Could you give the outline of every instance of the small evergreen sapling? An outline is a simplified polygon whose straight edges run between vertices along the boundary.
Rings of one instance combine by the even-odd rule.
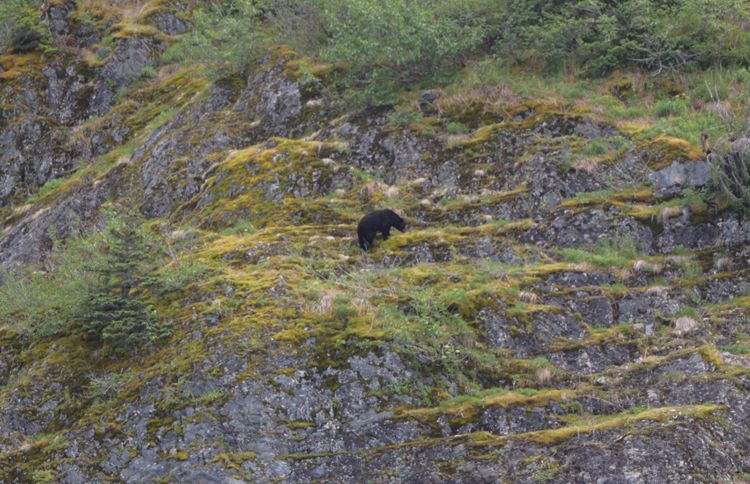
[[[103,257],[86,269],[97,275],[96,282],[90,289],[89,301],[82,307],[79,323],[88,338],[102,343],[116,353],[121,353],[166,335],[167,328],[158,326],[155,312],[136,294],[136,289],[144,280],[146,272],[154,259],[154,248],[146,233],[134,224],[132,218],[112,221],[101,241],[100,247]]]

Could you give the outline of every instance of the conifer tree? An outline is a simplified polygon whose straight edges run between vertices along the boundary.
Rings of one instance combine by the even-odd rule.
[[[112,220],[100,242],[101,257],[95,257],[93,263],[86,268],[96,275],[95,284],[89,288],[89,301],[83,306],[79,323],[89,339],[102,342],[117,354],[141,345],[160,336],[154,312],[134,291],[143,281],[150,262],[154,262],[153,247],[144,231],[139,229],[133,216]]]

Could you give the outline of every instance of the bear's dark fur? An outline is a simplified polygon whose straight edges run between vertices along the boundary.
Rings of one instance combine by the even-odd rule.
[[[404,233],[406,226],[405,222],[400,216],[390,209],[384,209],[371,212],[362,217],[359,222],[357,230],[360,247],[366,251],[373,246],[374,240],[379,230],[383,235],[383,239],[387,240],[390,235],[390,228],[393,227]]]
[[[19,28],[12,34],[11,43],[14,54],[23,54],[33,52],[39,48],[42,38],[41,33],[29,28]]]

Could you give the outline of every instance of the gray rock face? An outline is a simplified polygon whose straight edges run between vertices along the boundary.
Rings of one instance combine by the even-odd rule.
[[[342,118],[329,115],[330,99],[316,97],[288,73],[285,59],[249,66],[246,79],[222,79],[178,109],[171,120],[146,135],[127,125],[120,110],[95,123],[90,141],[61,134],[110,109],[116,91],[131,85],[154,60],[161,44],[149,39],[120,40],[99,74],[74,64],[50,63],[28,88],[13,90],[0,83],[0,201],[6,202],[72,170],[74,159],[93,160],[139,135],[133,154],[93,178],[83,178],[52,203],[17,209],[0,238],[0,262],[7,267],[44,261],[52,239],[101,222],[100,208],[108,201],[136,200],[142,213],[176,225],[213,204],[227,205],[248,192],[259,205],[300,205],[251,236],[234,239],[191,228],[179,243],[225,243],[232,248],[216,256],[210,279],[192,285],[173,303],[175,312],[196,310],[180,320],[179,336],[148,354],[133,355],[111,365],[130,378],[109,402],[90,397],[89,375],[66,375],[67,361],[29,361],[39,348],[63,360],[75,351],[46,340],[29,349],[23,337],[0,330],[0,389],[4,390],[0,414],[0,478],[13,465],[43,460],[60,482],[291,482],[729,482],[750,472],[750,388],[743,355],[719,356],[746,331],[745,316],[715,306],[747,293],[750,231],[746,220],[727,210],[709,222],[695,223],[686,216],[653,230],[644,220],[624,215],[617,204],[571,209],[559,203],[580,193],[608,188],[612,179],[626,187],[642,183],[641,161],[633,150],[600,172],[572,169],[557,137],[593,140],[615,134],[611,128],[580,116],[546,116],[536,124],[525,122],[532,110],[496,129],[486,142],[463,152],[438,139],[387,126],[388,111],[372,110]],[[401,328],[374,324],[365,338],[359,335],[368,322],[339,319],[307,309],[307,291],[348,284],[350,274],[386,271],[399,285],[415,274],[443,297],[443,288],[466,280],[468,305],[452,304],[433,314],[417,314],[410,291],[393,298],[387,286],[371,302],[374,313],[391,304],[424,329],[424,338],[443,338],[430,355],[421,338],[401,338]],[[566,264],[559,248],[594,249],[603,239],[631,238],[644,258],[662,261],[675,247],[726,250],[734,274],[712,262],[710,250],[695,257],[707,279],[701,286],[657,287],[656,275],[596,263]],[[349,251],[352,219],[366,205],[390,202],[381,194],[356,200],[358,170],[400,188],[414,228],[429,230],[401,244],[356,260]],[[289,159],[280,145],[303,139],[346,142],[346,151],[307,158],[299,169],[272,171]],[[654,174],[656,184],[666,191],[701,185],[705,166],[683,163]],[[686,309],[723,316],[679,336],[669,333],[670,324]],[[240,166],[238,176],[216,163],[238,149],[267,149],[268,160]],[[47,14],[54,33],[87,40],[68,16],[70,3]],[[188,27],[175,12],[163,11],[149,20],[164,32],[178,34]],[[37,434],[64,433],[65,445],[27,445]],[[80,365],[97,375],[111,364],[93,353]],[[665,261],[659,284],[675,281],[683,269]],[[241,309],[232,315],[212,301],[236,300]],[[241,273],[251,265],[263,269],[256,281]],[[450,337],[446,326],[461,322],[466,332]],[[659,407],[675,407],[663,415],[635,418]],[[231,216],[252,214],[256,207],[240,205]],[[504,233],[502,222],[531,219]],[[226,180],[225,194],[207,188]],[[497,194],[523,187],[522,193],[506,197]],[[436,103],[433,94],[424,93],[423,102]],[[200,221],[202,229],[224,220]],[[27,471],[9,481],[25,482]]]
[[[69,174],[74,167],[74,161],[82,155],[80,148],[70,141],[71,128],[88,116],[92,109],[92,95],[91,80],[94,73],[79,64],[64,59],[49,64],[42,69],[40,75],[21,83],[0,84],[0,105],[8,106],[0,109],[0,204],[7,204],[12,198],[18,201],[35,192],[37,188],[48,181]]]
[[[116,90],[126,86],[139,78],[144,68],[154,65],[157,53],[163,48],[160,42],[146,38],[127,38],[116,40],[115,48],[102,69],[100,74],[103,81]]]
[[[67,35],[71,33],[68,18],[69,13],[75,10],[75,4],[72,2],[61,5],[53,5],[47,10],[46,15],[51,33],[56,36]]]
[[[610,327],[614,322],[614,316],[612,303],[608,297],[585,297],[585,296],[571,302],[570,305],[572,310],[581,314],[584,320],[592,325]]]
[[[5,203],[14,196],[24,195],[42,185],[49,180],[66,174],[72,167],[72,157],[62,147],[62,140],[54,138],[61,133],[54,130],[53,126],[44,121],[31,118],[27,118],[18,123],[4,129],[0,134],[0,203]],[[47,139],[49,143],[38,143],[42,139]]]
[[[258,121],[260,133],[265,136],[283,135],[290,138],[301,133],[306,127],[298,121],[303,110],[301,90],[298,83],[290,80],[283,74],[284,62],[280,62],[271,68],[258,71],[251,73],[247,80],[245,88],[233,108],[236,112],[242,112],[247,119]]]
[[[564,214],[556,217],[550,222],[531,229],[525,237],[530,242],[548,246],[579,247],[587,245],[591,246],[600,243],[604,240],[621,240],[627,238],[631,238],[640,250],[650,251],[653,244],[653,234],[648,228],[632,218],[619,216],[614,208],[609,214],[600,208],[581,213]]]
[[[52,244],[51,236],[66,238],[71,232],[100,219],[99,208],[104,202],[113,198],[122,186],[119,178],[122,174],[122,169],[113,171],[109,179],[93,187],[82,187],[74,192],[54,206],[23,218],[4,233],[4,237],[0,240],[0,259],[6,267],[22,264],[38,264],[44,259]]]
[[[178,35],[183,34],[188,31],[188,24],[174,12],[166,11],[160,11],[152,16],[151,21],[160,31],[170,35]]]
[[[698,161],[674,162],[668,167],[651,173],[650,177],[656,189],[656,194],[672,194],[684,188],[692,188],[701,187],[708,183],[711,179],[711,170],[709,164],[703,160],[696,160]]]

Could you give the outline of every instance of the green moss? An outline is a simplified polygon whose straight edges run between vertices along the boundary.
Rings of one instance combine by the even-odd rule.
[[[703,158],[703,153],[700,148],[683,139],[664,135],[660,135],[652,139],[641,144],[639,148],[646,160],[648,167],[655,171],[669,166],[675,161],[696,160]]]
[[[585,262],[604,267],[611,267],[628,268],[632,266],[632,262],[638,254],[633,241],[627,238],[617,241],[603,240],[596,249],[596,252],[588,252],[580,249],[566,248],[560,250],[560,254],[569,262],[578,263]]]
[[[515,406],[537,407],[546,405],[552,402],[560,402],[569,400],[589,391],[589,387],[584,386],[574,390],[549,390],[537,391],[532,389],[512,391],[502,388],[485,390],[477,395],[469,395],[441,402],[438,407],[401,410],[398,415],[401,418],[412,418],[434,424],[438,417],[447,416],[454,423],[464,423],[473,421],[484,409],[495,407],[505,408]]]
[[[187,461],[189,459],[189,455],[188,451],[184,450],[179,450],[175,452],[167,454],[164,455],[164,459],[171,460],[183,461]]]
[[[229,469],[233,469],[239,471],[244,471],[242,464],[247,461],[255,459],[257,453],[250,451],[242,452],[230,453],[226,452],[217,454],[212,460],[213,463],[217,463]]]
[[[514,439],[527,440],[546,445],[556,444],[582,434],[611,429],[621,428],[634,425],[644,421],[665,422],[680,417],[692,419],[706,419],[721,411],[723,407],[711,404],[704,405],[689,405],[678,407],[663,407],[648,409],[637,407],[619,414],[610,416],[580,416],[570,420],[572,424],[559,428],[526,433],[513,436]]]

